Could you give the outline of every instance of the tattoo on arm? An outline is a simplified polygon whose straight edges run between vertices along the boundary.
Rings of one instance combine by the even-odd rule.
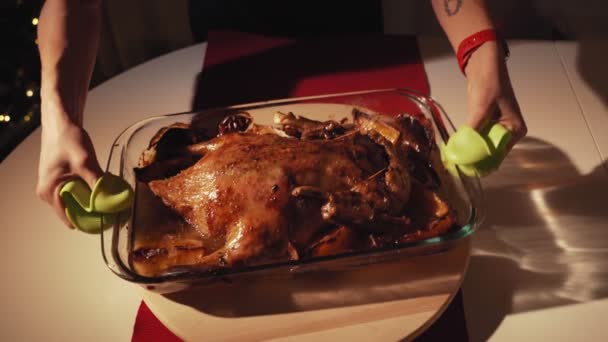
[[[444,9],[446,13],[449,17],[457,14],[459,11],[463,3],[463,0],[444,0]]]

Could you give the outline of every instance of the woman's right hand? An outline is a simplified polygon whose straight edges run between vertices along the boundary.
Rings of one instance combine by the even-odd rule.
[[[62,185],[71,179],[82,178],[91,188],[103,172],[99,165],[90,137],[84,129],[68,120],[64,122],[57,122],[47,125],[43,125],[38,175],[37,192],[38,197],[47,202],[68,227],[72,227],[65,214],[65,208],[58,193]]]
[[[95,61],[101,24],[101,0],[79,1],[58,0],[45,1],[39,17],[38,32],[38,44],[41,66],[41,118],[42,136],[38,175],[37,194],[43,200],[49,203],[59,217],[69,226],[64,207],[59,196],[59,190],[64,183],[72,179],[81,178],[91,187],[102,174],[90,137],[82,127],[83,110]]]

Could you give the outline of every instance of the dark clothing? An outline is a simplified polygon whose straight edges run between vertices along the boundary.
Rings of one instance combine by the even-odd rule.
[[[297,37],[308,37],[326,34],[369,33],[383,33],[382,4],[381,0],[222,0],[191,0],[189,5],[191,26],[194,37],[198,41],[205,41],[208,30],[225,29],[278,36]]]

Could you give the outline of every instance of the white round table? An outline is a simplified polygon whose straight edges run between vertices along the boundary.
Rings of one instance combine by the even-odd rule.
[[[523,167],[534,165],[511,158],[515,167],[503,171],[485,183],[490,203],[499,207],[504,203],[504,189],[517,184],[516,196],[531,200],[518,215],[494,213],[490,221],[472,239],[473,252],[463,287],[468,329],[472,341],[537,341],[608,340],[604,319],[608,302],[605,298],[608,269],[606,229],[608,222],[604,207],[608,178],[605,167],[608,145],[602,134],[608,127],[605,103],[579,70],[579,61],[594,57],[600,71],[602,51],[582,42],[519,41],[511,43],[510,73],[522,110],[526,116],[530,136],[543,141],[561,152],[569,163],[554,166],[549,174],[554,178],[575,175],[563,188],[571,193],[586,210],[576,213],[576,206],[564,206],[549,196],[530,187],[537,180],[522,178]],[[3,274],[0,284],[0,340],[57,341],[130,341],[136,312],[145,291],[118,278],[105,267],[101,255],[99,238],[66,230],[47,206],[34,196],[41,132],[37,130],[0,164],[0,182],[3,196],[0,200],[0,226],[4,230],[0,245],[0,258]],[[196,77],[203,62],[204,46],[198,45],[155,59],[108,81],[92,90],[87,103],[85,125],[92,137],[101,162],[107,160],[110,144],[125,126],[152,115],[188,111]],[[445,40],[422,38],[419,42],[433,96],[439,100],[457,125],[464,121],[466,110],[466,85]],[[306,326],[315,334],[336,331],[339,338],[391,337],[389,329],[379,332],[363,321],[367,315],[354,310],[352,320],[314,322]],[[447,302],[447,293],[430,299],[429,311],[410,316],[410,322],[423,322]],[[177,311],[166,311],[151,304],[161,320],[170,321]],[[405,304],[387,305],[394,317],[404,316]],[[573,192],[572,181],[583,186],[585,193]],[[569,235],[572,227],[583,234]],[[396,326],[404,320],[397,318],[391,322]]]

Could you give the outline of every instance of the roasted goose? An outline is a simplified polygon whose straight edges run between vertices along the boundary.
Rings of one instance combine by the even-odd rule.
[[[161,130],[152,141],[136,173],[139,181],[187,224],[195,229],[197,234],[188,237],[167,233],[160,239],[137,246],[131,254],[131,260],[137,271],[145,275],[158,275],[174,267],[189,266],[213,269],[295,260],[397,244],[406,241],[440,234],[455,226],[454,213],[437,192],[439,178],[431,157],[437,154],[432,129],[426,120],[404,115],[394,117],[372,116],[354,109],[352,124],[331,121],[319,122],[289,114],[278,113],[275,119],[277,128],[255,124],[247,113],[229,115],[219,124],[217,136],[212,138],[187,125],[178,124]]]

